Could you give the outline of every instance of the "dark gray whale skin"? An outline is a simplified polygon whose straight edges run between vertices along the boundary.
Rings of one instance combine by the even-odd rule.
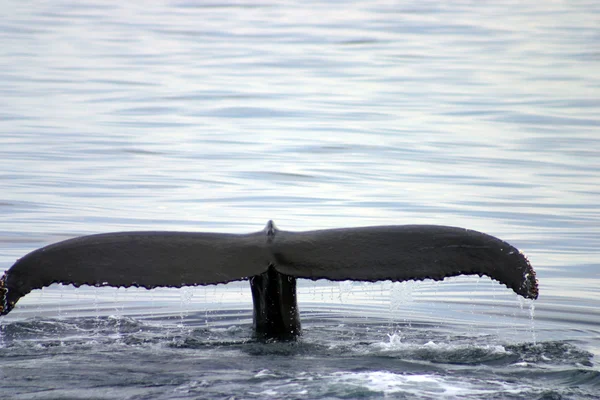
[[[254,328],[257,339],[294,340],[301,332],[296,296],[296,278],[316,279],[375,281],[385,280],[398,281],[431,279],[438,280],[457,275],[485,275],[504,284],[523,297],[533,299],[538,298],[538,286],[535,272],[525,255],[509,244],[490,235],[462,228],[429,225],[378,226],[297,232],[279,231],[271,220],[262,231],[249,234],[198,233],[188,232],[122,232],[83,236],[49,245],[29,253],[17,261],[0,279],[0,316],[9,313],[21,297],[34,290],[56,283],[80,285],[126,287],[135,286],[147,288],[207,285],[242,280],[250,280],[254,306]]]

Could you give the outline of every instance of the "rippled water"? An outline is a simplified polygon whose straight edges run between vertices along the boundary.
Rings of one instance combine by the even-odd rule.
[[[527,253],[540,279],[540,299],[526,302],[488,278],[456,277],[443,282],[363,283],[299,282],[299,298],[304,334],[299,343],[255,343],[251,334],[251,298],[247,282],[203,288],[142,290],[53,286],[26,296],[11,314],[0,319],[0,395],[4,399],[382,398],[596,398],[600,388],[600,101],[600,8],[596,2],[324,2],[11,2],[0,25],[0,268],[8,269],[17,258],[38,247],[77,235],[122,230],[259,231],[270,218],[285,230],[392,224],[423,223],[470,227],[503,238]]]

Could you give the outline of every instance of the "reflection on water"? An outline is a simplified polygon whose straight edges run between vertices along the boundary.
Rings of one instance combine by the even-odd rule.
[[[262,363],[257,355],[234,359],[269,347],[248,347],[252,303],[247,282],[212,288],[155,291],[51,287],[25,297],[12,315],[2,318],[0,358],[10,358],[11,369],[0,363],[1,389],[16,398],[86,398],[102,384],[107,398],[154,398],[277,397],[317,398],[397,396],[444,397],[592,398],[598,383],[595,355],[600,355],[600,241],[600,121],[598,37],[599,4],[587,1],[510,3],[376,2],[350,4],[301,2],[74,2],[67,0],[50,4],[14,3],[0,27],[0,271],[34,248],[78,235],[121,230],[259,231],[270,218],[285,230],[392,224],[423,223],[470,227],[505,239],[528,254],[540,281],[540,299],[533,306],[492,280],[461,277],[447,281],[392,284],[300,282],[300,303],[305,333],[298,355],[278,358],[275,364]],[[448,349],[459,339],[482,354],[466,364],[486,366],[460,370],[466,348]],[[373,347],[396,344],[387,335],[402,335],[400,350],[390,360]],[[214,336],[234,349],[222,364]],[[121,348],[131,362],[122,371],[112,358]],[[179,342],[209,343],[206,352],[193,348],[168,347]],[[20,379],[45,362],[36,384]],[[91,346],[100,362],[96,367],[81,358]],[[68,361],[83,367],[68,378],[61,365]],[[103,325],[116,322],[125,333],[118,335]],[[341,369],[348,350],[355,369]],[[129,319],[142,338],[126,330]],[[174,330],[193,330],[173,340]],[[535,383],[552,379],[546,390]],[[151,329],[143,324],[161,320]],[[345,352],[329,350],[339,344]]]

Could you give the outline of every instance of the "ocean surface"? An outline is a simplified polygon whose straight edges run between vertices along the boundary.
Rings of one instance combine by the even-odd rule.
[[[75,288],[56,284],[25,296],[11,314],[0,318],[0,397],[4,399],[593,399],[600,398],[600,4],[596,1],[378,1],[367,2],[257,1],[5,1],[0,27],[0,272],[8,269],[20,256],[45,245],[80,235],[125,230],[170,230],[242,233],[258,231],[272,218],[282,231],[377,225],[432,224],[466,227],[502,238],[526,253],[537,272],[541,290],[538,301],[524,300],[488,277],[458,277],[439,282],[299,282],[299,303],[304,335],[295,343],[259,343],[252,338],[252,303],[248,282],[178,289]]]

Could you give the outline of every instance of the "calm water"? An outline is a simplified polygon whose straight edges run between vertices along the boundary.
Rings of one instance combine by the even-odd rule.
[[[97,289],[54,286],[29,294],[9,316],[0,319],[0,397],[4,399],[240,399],[441,398],[592,399],[600,390],[600,7],[596,1],[544,2],[326,2],[150,2],[72,1],[47,3],[23,1],[6,3],[0,34],[0,272],[34,248],[78,235],[123,230],[259,231],[270,218],[285,230],[392,224],[423,223],[470,227],[503,238],[527,253],[540,279],[540,299],[527,302],[488,278],[457,277],[443,282],[363,283],[300,282],[299,297],[305,336],[296,344],[262,344],[251,341],[251,296],[247,282],[176,290]]]

